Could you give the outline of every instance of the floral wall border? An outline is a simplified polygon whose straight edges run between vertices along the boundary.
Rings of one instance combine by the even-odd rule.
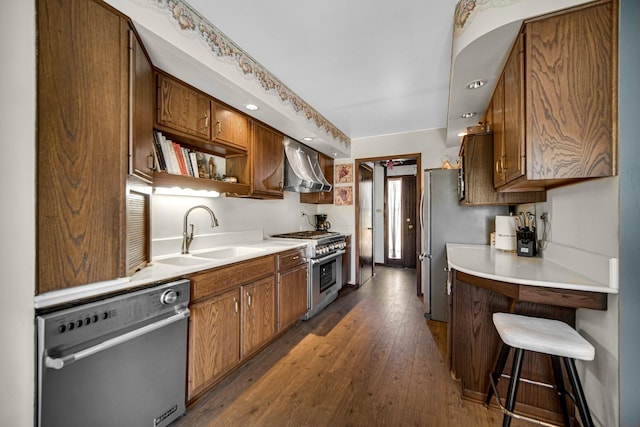
[[[296,113],[302,112],[307,120],[315,124],[319,129],[323,129],[336,140],[343,144],[345,148],[350,149],[351,139],[341,131],[303,100],[259,63],[237,45],[216,27],[183,0],[147,0],[156,6],[169,12],[172,17],[183,31],[192,31],[202,39],[216,56],[234,62],[244,75],[251,75],[265,92],[275,92],[283,102],[287,102]]]
[[[523,0],[459,0],[455,7],[454,18],[454,37],[456,37],[462,33],[467,25],[472,21],[477,9],[488,8],[493,8],[509,6]]]

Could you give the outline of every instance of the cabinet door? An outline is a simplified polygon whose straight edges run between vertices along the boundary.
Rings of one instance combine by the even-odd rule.
[[[191,400],[201,392],[209,385],[239,363],[240,357],[240,336],[239,289],[235,289],[190,306],[191,313],[189,323],[188,370],[187,400]]]
[[[274,276],[270,276],[253,283],[242,287],[242,345],[241,358],[249,356],[276,335],[276,285]]]
[[[53,2],[37,0],[38,51],[37,120],[37,292],[42,293],[126,276],[125,199],[128,123],[128,68],[127,23],[118,15],[95,1]]]
[[[616,2],[594,2],[594,4],[565,13],[534,21],[526,24],[527,147],[527,174],[529,179],[562,179],[598,177],[615,174],[615,157],[617,110],[617,24],[618,14]]]
[[[505,161],[504,157],[505,153],[504,138],[504,75],[501,76],[497,83],[492,99],[491,104],[493,108],[494,153],[493,158],[494,171],[493,176],[493,184],[496,189],[506,183],[505,169],[504,166]]]
[[[253,122],[252,129],[252,142],[250,154],[253,168],[252,193],[257,196],[261,196],[273,198],[283,198],[284,170],[284,158],[283,135],[264,126],[256,122]]]
[[[278,298],[279,302],[279,330],[283,330],[293,324],[305,314],[308,308],[307,264],[302,264],[296,268],[280,273],[278,282],[279,282]]]
[[[130,164],[129,173],[137,176],[148,182],[152,182],[153,165],[153,93],[154,87],[152,66],[145,53],[133,30],[129,29],[130,75],[129,75],[132,99],[130,100],[131,114],[130,118],[132,134],[130,135],[129,148]]]
[[[157,115],[157,120],[160,125],[163,125],[187,134],[192,135],[206,139],[210,139],[210,124],[211,120],[210,103],[210,98],[199,92],[185,85],[162,74],[158,74]]]
[[[249,138],[249,126],[247,116],[226,107],[216,102],[212,102],[212,107],[214,124],[213,133],[213,140],[233,145],[246,150],[248,146]]]
[[[515,43],[504,67],[504,158],[505,179],[508,183],[525,174],[524,106],[523,79],[523,37],[521,33]]]

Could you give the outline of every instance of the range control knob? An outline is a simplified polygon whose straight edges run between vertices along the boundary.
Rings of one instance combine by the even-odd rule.
[[[172,304],[177,300],[178,296],[174,289],[170,289],[168,290],[167,290],[162,294],[160,299],[162,304],[166,305]]]

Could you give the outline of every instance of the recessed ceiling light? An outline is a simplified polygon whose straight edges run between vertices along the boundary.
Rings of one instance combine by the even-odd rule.
[[[464,113],[459,117],[464,118],[469,118],[474,116],[477,114],[474,112],[468,112]]]
[[[311,141],[315,138],[311,137],[303,137],[303,140],[306,141]]]
[[[249,104],[245,104],[245,108],[251,111],[254,111],[259,109],[259,107],[258,106],[254,104],[248,103]]]
[[[458,137],[462,137],[467,135],[467,133],[465,132],[461,132],[457,134]]]
[[[486,80],[478,79],[480,80],[475,80],[468,83],[467,83],[466,87],[469,89],[477,89],[483,87],[487,82]]]

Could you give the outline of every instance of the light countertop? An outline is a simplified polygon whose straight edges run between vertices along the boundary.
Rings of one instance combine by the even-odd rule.
[[[299,247],[304,247],[308,242],[299,240],[295,241],[249,240],[191,251],[189,255],[170,254],[152,258],[152,262],[132,276],[45,293],[35,297],[35,309],[41,309],[82,299],[94,297],[159,282],[168,281],[201,271],[280,252]],[[226,256],[217,258],[203,258],[202,255],[212,251],[228,251]],[[234,253],[233,249],[242,249]]]
[[[522,257],[510,252],[504,252],[487,245],[447,244],[447,258],[449,267],[458,271],[492,280],[507,282],[517,284],[554,288],[616,294],[619,290],[606,283],[599,283],[569,269],[540,257]]]

